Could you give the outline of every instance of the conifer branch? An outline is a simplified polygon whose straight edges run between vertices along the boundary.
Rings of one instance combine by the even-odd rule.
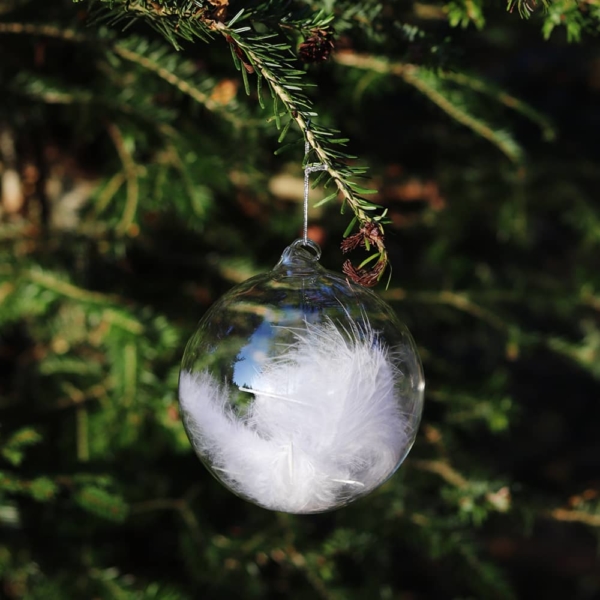
[[[55,412],[77,408],[81,405],[90,403],[106,397],[108,393],[107,388],[103,385],[96,384],[84,391],[67,383],[64,388],[67,396],[59,399],[50,407],[45,412]]]
[[[386,291],[382,294],[385,299],[392,302],[409,300],[429,304],[436,304],[447,305],[487,323],[500,331],[507,331],[510,327],[497,314],[487,309],[475,302],[464,292],[456,292],[448,290],[416,292],[408,293],[404,290],[399,288],[395,288]]]
[[[288,90],[276,80],[277,79],[267,65],[252,51],[248,49],[248,55],[266,80],[306,137],[307,141],[317,157],[319,163],[325,165],[327,173],[336,186],[344,201],[349,205],[356,216],[361,226],[374,221],[366,212],[360,198],[356,195],[347,179],[347,174],[342,171],[327,151],[324,146],[317,138],[314,131],[309,125],[308,120],[305,115],[297,110],[297,106]],[[382,241],[376,245],[381,256],[377,261],[387,265],[387,252]],[[382,226],[378,226],[382,234],[383,232]]]
[[[535,10],[537,4],[537,0],[508,0],[507,5],[507,10],[512,13],[515,7],[517,7],[519,13],[522,18],[529,18]],[[547,8],[551,4],[550,0],[540,0],[540,3],[543,8]]]
[[[279,129],[282,115],[287,115],[300,128],[317,161],[325,166],[325,186],[332,181],[338,191],[324,200],[329,202],[339,195],[342,200],[342,210],[347,204],[355,215],[347,234],[357,225],[362,244],[368,250],[372,245],[375,252],[369,259],[376,261],[371,269],[356,269],[347,261],[343,271],[351,278],[364,285],[374,285],[380,280],[389,261],[384,241],[385,211],[376,214],[380,207],[368,201],[360,195],[374,192],[358,185],[353,178],[366,173],[362,167],[349,167],[346,161],[354,157],[339,151],[334,145],[346,144],[347,140],[336,138],[336,131],[314,125],[308,126],[316,117],[311,100],[304,94],[306,73],[289,63],[296,58],[288,41],[278,41],[283,30],[311,31],[315,29],[326,30],[333,18],[320,14],[307,14],[304,9],[296,20],[286,7],[281,14],[274,14],[273,6],[255,6],[239,13],[226,25],[221,13],[218,17],[213,10],[186,2],[174,3],[170,5],[151,5],[141,2],[118,2],[106,7],[104,19],[113,22],[129,19],[132,12],[144,17],[178,48],[177,38],[192,40],[196,38],[209,39],[216,33],[221,35],[231,47],[234,62],[241,73],[247,93],[250,93],[249,75],[257,74],[257,97],[262,106],[261,92],[262,82],[266,82],[274,99],[274,119]],[[245,18],[268,23],[269,34],[256,34],[250,26],[238,26]],[[160,76],[179,88],[183,83],[174,81],[170,73],[161,71]],[[114,52],[127,59],[134,59],[119,46]],[[154,68],[145,57],[135,57],[149,68]],[[280,135],[280,142],[288,131],[287,126]],[[184,82],[182,91],[188,90]]]
[[[31,281],[58,294],[74,300],[101,305],[112,304],[119,299],[115,296],[109,296],[101,293],[88,291],[81,288],[59,278],[49,273],[31,269],[25,272],[25,277]]]
[[[90,457],[89,432],[89,422],[88,413],[85,406],[79,405],[76,409],[76,452],[77,460],[81,462],[88,462]]]
[[[132,406],[135,398],[135,394],[137,386],[137,381],[138,359],[136,346],[132,343],[128,343],[123,350],[124,384],[123,402],[125,406]]]
[[[108,206],[126,180],[125,174],[121,171],[112,176],[98,195],[93,211],[94,217],[98,217]]]
[[[480,78],[454,71],[440,71],[439,76],[443,79],[448,80],[456,83],[462,86],[468,87],[480,93],[488,95],[507,107],[521,114],[539,126],[542,132],[543,138],[547,141],[553,141],[556,137],[556,131],[550,120],[544,115],[525,102],[490,83]]]
[[[579,523],[592,527],[600,527],[600,514],[594,514],[579,510],[574,510],[559,508],[544,513],[546,516],[555,520],[564,522]]]
[[[73,29],[63,28],[52,25],[44,25],[27,23],[7,22],[0,22],[0,33],[13,34],[18,34],[37,35],[75,42],[84,42],[89,40],[89,38]]]
[[[58,295],[78,302],[87,303],[104,307],[102,311],[102,319],[109,323],[129,332],[134,335],[141,335],[144,331],[144,325],[132,316],[121,312],[117,310],[119,304],[124,304],[124,300],[116,295],[108,295],[83,289],[64,280],[51,273],[30,269],[23,272],[24,278]],[[115,304],[117,308],[109,308]]]
[[[117,227],[117,233],[124,234],[128,232],[134,220],[139,198],[139,186],[138,175],[139,169],[127,147],[120,130],[114,123],[107,124],[107,130],[114,144],[123,166],[126,181],[127,197],[121,220]]]
[[[511,136],[505,131],[495,129],[483,120],[474,116],[460,103],[452,100],[448,90],[441,90],[440,80],[453,78],[444,74],[440,76],[430,71],[413,64],[396,62],[391,63],[382,58],[368,55],[362,55],[351,52],[343,52],[335,55],[335,60],[340,64],[347,66],[400,77],[408,84],[414,87],[428,98],[453,119],[470,129],[499,148],[510,160],[517,163],[522,160],[522,153],[520,148]],[[512,103],[514,108],[514,99],[507,95],[502,98],[505,103]],[[524,112],[523,103],[517,105]],[[470,87],[475,87],[473,82]]]
[[[406,461],[408,465],[412,466],[417,469],[433,473],[439,476],[448,483],[460,489],[465,489],[469,487],[469,481],[462,475],[446,462],[439,460],[409,460]]]
[[[0,23],[0,34],[14,34],[37,35],[71,42],[92,44],[100,42],[115,54],[124,60],[137,65],[151,72],[200,104],[210,111],[216,113],[237,126],[241,125],[242,121],[231,111],[231,107],[227,107],[212,99],[209,94],[192,83],[189,77],[185,79],[177,74],[177,68],[187,68],[191,71],[187,63],[178,59],[170,62],[168,67],[161,64],[161,59],[165,59],[164,52],[159,54],[144,40],[140,38],[131,38],[125,42],[114,42],[100,34],[100,38],[89,35],[85,35],[73,29],[61,28],[57,26],[22,23]],[[59,103],[69,103],[77,99],[66,94],[58,92],[47,96],[48,101]],[[129,47],[130,43],[137,48],[142,48],[149,53],[149,57]],[[208,77],[205,83],[211,83]]]
[[[337,188],[337,193],[328,197],[327,202],[339,194],[342,199],[342,207],[348,204],[355,216],[354,223],[358,224],[360,238],[363,246],[369,248],[371,244],[376,248],[377,254],[373,255],[377,259],[374,267],[368,271],[359,269],[358,271],[346,263],[344,272],[358,283],[369,286],[375,285],[381,278],[388,263],[388,256],[384,241],[384,233],[382,223],[385,217],[385,212],[378,215],[373,214],[379,207],[363,198],[360,194],[372,192],[358,186],[353,180],[353,176],[364,174],[364,169],[349,167],[344,161],[353,157],[330,147],[334,144],[345,144],[346,140],[335,140],[335,131],[312,125],[313,118],[317,116],[309,99],[302,91],[306,85],[302,80],[306,73],[296,70],[287,63],[288,58],[283,54],[291,52],[287,44],[271,43],[266,36],[254,38],[244,37],[238,31],[230,29],[218,22],[216,26],[230,44],[235,44],[232,49],[235,58],[237,48],[245,58],[246,62],[238,55],[241,73],[245,79],[250,71],[256,71],[269,87],[275,100],[275,120],[279,125],[278,101],[282,104],[286,112],[303,133],[318,162],[323,165],[328,176],[325,186],[332,181]]]
[[[105,87],[101,89],[93,89],[70,86],[59,87],[55,81],[44,78],[37,74],[22,72],[13,82],[11,87],[16,92],[41,101],[47,104],[68,105],[80,104],[100,106],[110,111],[142,120],[156,129],[166,137],[176,137],[177,133],[175,129],[166,122],[174,118],[174,111],[156,106],[142,93],[136,95],[136,89],[130,87],[125,90],[116,86]]]
[[[198,86],[192,85],[189,80],[178,76],[175,70],[164,67],[157,61],[139,52],[125,46],[125,44],[116,44],[112,46],[113,52],[122,58],[128,61],[136,64],[153,73],[180,91],[205,107],[208,111],[219,113],[222,117],[240,127],[241,123],[239,118],[230,111],[224,110],[224,106],[214,100],[205,92],[201,90]],[[138,40],[137,47],[140,45]]]

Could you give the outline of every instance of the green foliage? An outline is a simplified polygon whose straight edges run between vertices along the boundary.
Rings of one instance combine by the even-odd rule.
[[[452,27],[460,26],[464,28],[472,23],[479,29],[483,28],[485,24],[483,0],[456,0],[446,4],[446,9],[448,16],[448,21]]]
[[[0,3],[0,594],[10,599],[82,598],[182,600],[192,598],[423,599],[532,597],[586,599],[600,589],[593,568],[600,511],[596,478],[600,340],[598,255],[597,80],[594,51],[579,42],[596,33],[599,13],[595,4],[510,2],[507,9],[488,2],[452,2],[445,6],[362,0],[220,2],[216,0],[97,1],[19,0]],[[381,279],[389,257],[393,266],[388,290],[379,290],[411,328],[421,350],[427,377],[427,408],[417,444],[399,472],[377,492],[340,512],[307,518],[268,513],[244,503],[219,487],[192,454],[180,421],[176,396],[179,359],[198,318],[228,287],[270,267],[300,229],[304,141],[312,147],[306,162],[328,165],[313,181],[312,235],[323,244],[325,266],[340,270],[339,241],[355,232],[385,225],[386,240],[366,235],[355,262],[362,278]],[[569,554],[584,557],[573,572]],[[339,197],[344,215],[332,206]]]
[[[75,502],[88,512],[109,520],[120,522],[124,521],[127,516],[127,507],[123,500],[120,496],[112,494],[103,489],[89,485],[86,485],[78,490],[74,496]]]
[[[23,428],[10,436],[7,440],[2,442],[0,446],[0,455],[7,461],[14,466],[20,465],[23,460],[25,451],[28,446],[38,444],[41,440],[41,436],[34,429],[28,428]]]
[[[564,29],[568,42],[580,42],[583,34],[588,33],[594,35],[598,34],[600,23],[600,14],[598,5],[594,2],[580,2],[574,0],[523,0],[508,0],[507,9],[511,14],[516,10],[522,18],[528,19],[535,14],[541,22],[543,36],[548,39],[556,28]],[[450,26],[466,28],[471,24],[481,30],[486,24],[486,15],[494,6],[481,0],[453,0],[444,6]]]
[[[558,0],[548,4],[548,9],[544,21],[542,29],[544,37],[548,39],[556,28],[561,26],[565,28],[568,41],[573,42],[580,42],[583,34],[587,30],[593,33],[597,33],[597,22],[600,15],[598,7],[590,3],[589,14],[585,14],[583,8],[579,3],[572,0]]]

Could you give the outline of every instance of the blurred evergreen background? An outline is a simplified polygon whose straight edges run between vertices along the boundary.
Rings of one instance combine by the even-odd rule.
[[[1,0],[0,21],[0,599],[343,599],[446,600],[530,598],[600,600],[600,383],[600,56],[597,1],[505,5],[477,0],[443,2],[165,0],[142,1]],[[276,106],[265,82],[259,99],[252,51],[270,50],[269,43],[284,43],[303,58],[289,68],[306,68],[315,126],[333,127],[349,138],[350,166],[369,166],[368,199],[387,210],[386,245],[393,271],[376,287],[411,329],[422,354],[427,381],[425,416],[417,442],[402,469],[374,495],[338,512],[305,518],[271,513],[237,499],[214,481],[192,452],[180,422],[176,397],[179,363],[186,340],[209,305],[234,284],[273,267],[283,249],[301,233],[303,135],[293,121],[282,145],[277,140],[290,118],[285,102]],[[310,236],[323,246],[322,265],[340,272],[344,259],[339,247],[353,214],[335,198],[311,210]],[[310,196],[315,204],[333,191],[318,184]],[[270,32],[279,37],[258,42],[249,36]]]

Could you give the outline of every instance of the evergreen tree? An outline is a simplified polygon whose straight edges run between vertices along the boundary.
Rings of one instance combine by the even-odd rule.
[[[600,64],[595,38],[600,26],[598,2],[509,0],[507,7],[481,0],[455,0],[445,3],[351,1],[119,0],[0,0],[0,597],[9,599],[96,598],[181,600],[194,598],[453,599],[537,598],[585,600],[600,598],[597,534],[600,529],[600,404],[599,148],[598,144]],[[176,398],[179,364],[185,343],[208,306],[232,285],[273,266],[283,249],[301,233],[302,160],[326,165],[314,179],[309,235],[324,248],[323,264],[365,285],[373,285],[407,323],[420,347],[427,380],[425,416],[415,448],[398,473],[377,492],[341,511],[306,518],[268,512],[241,501],[217,484],[195,457],[181,425]]]

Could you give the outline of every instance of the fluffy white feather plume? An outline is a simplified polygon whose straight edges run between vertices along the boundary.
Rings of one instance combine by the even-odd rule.
[[[267,508],[293,513],[319,512],[332,508],[373,489],[390,476],[405,453],[409,437],[408,420],[401,411],[395,386],[402,375],[390,360],[389,353],[370,328],[364,330],[354,326],[351,331],[339,330],[330,320],[320,325],[306,324],[306,329],[294,331],[296,341],[287,347],[279,357],[270,359],[255,377],[250,390],[255,396],[244,415],[238,415],[229,403],[230,389],[216,381],[208,372],[196,373],[182,372],[180,379],[180,400],[188,431],[195,447],[233,490]]]

